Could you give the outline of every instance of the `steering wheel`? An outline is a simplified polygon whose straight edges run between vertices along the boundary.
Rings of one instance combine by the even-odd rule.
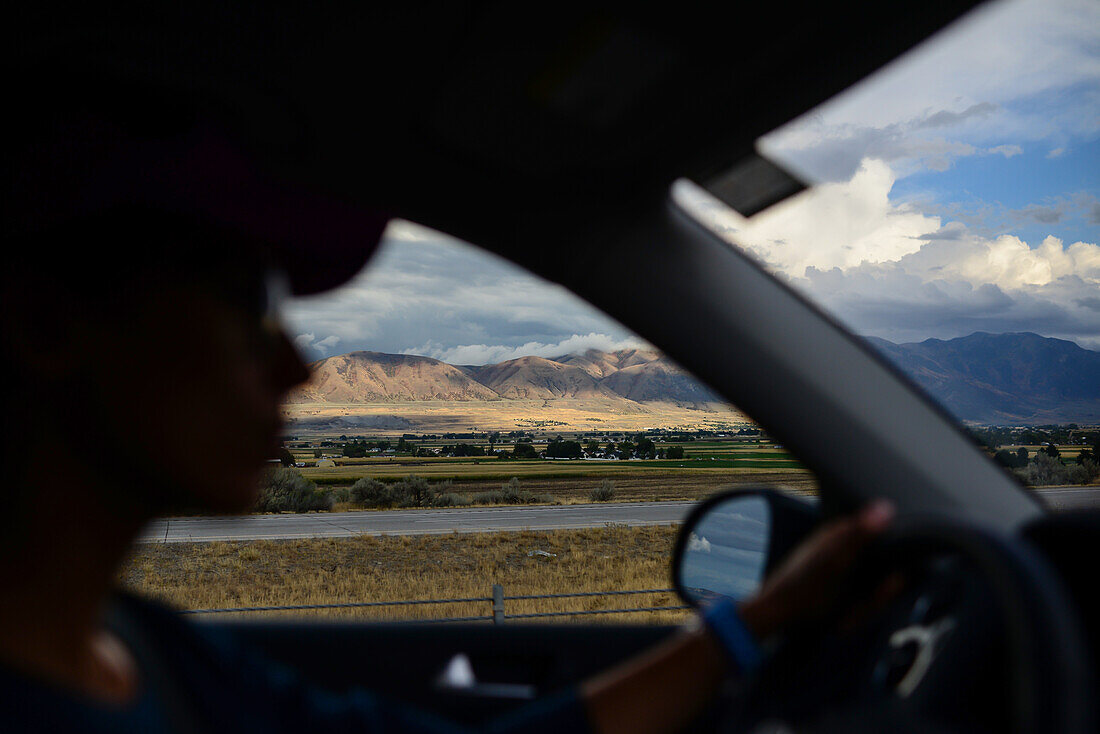
[[[852,605],[821,626],[787,635],[762,668],[730,693],[720,729],[729,732],[809,732],[813,734],[856,731],[943,732],[1007,731],[1022,734],[1096,732],[1095,684],[1086,644],[1076,614],[1052,567],[1024,541],[959,522],[897,522],[894,529],[865,554],[867,558],[845,598],[863,597],[890,574],[902,573],[905,590],[860,622],[852,624]]]

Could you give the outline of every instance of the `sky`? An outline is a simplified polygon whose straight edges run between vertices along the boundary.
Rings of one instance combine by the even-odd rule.
[[[1013,0],[983,7],[852,89],[758,141],[758,150],[814,186],[747,221],[688,182],[678,182],[672,194],[680,204],[859,333],[904,342],[964,336],[975,331],[1032,331],[1100,350],[1100,3],[1093,0]],[[528,354],[554,356],[587,348],[618,349],[644,343],[573,295],[477,248],[409,223],[396,222],[387,231],[380,251],[362,274],[338,292],[288,303],[285,316],[300,348],[311,359],[359,349],[428,355],[458,364],[485,364]]]

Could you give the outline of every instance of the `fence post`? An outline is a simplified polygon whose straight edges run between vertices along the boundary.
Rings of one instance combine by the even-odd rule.
[[[504,620],[504,595],[502,585],[498,584],[493,584],[492,589],[492,598],[493,624],[502,624]]]

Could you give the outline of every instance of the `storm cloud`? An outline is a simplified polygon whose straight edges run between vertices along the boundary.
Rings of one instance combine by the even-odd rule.
[[[295,299],[284,307],[284,318],[298,346],[309,359],[329,356],[337,344],[341,352],[361,350],[426,355],[461,364],[483,364],[526,354],[553,356],[589,348],[616,349],[644,344],[626,329],[567,290],[483,250],[437,232],[405,222],[395,222],[387,231],[378,253],[365,270],[341,289],[319,296]]]

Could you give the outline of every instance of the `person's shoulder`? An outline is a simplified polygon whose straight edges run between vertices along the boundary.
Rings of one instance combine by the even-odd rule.
[[[160,601],[123,590],[116,590],[111,596],[107,610],[108,624],[124,637],[135,638],[130,641],[139,644],[154,644],[171,648],[187,649],[194,653],[211,646],[224,653],[237,648],[240,644],[233,636],[224,630],[210,627],[189,619],[189,615]]]
[[[167,632],[189,636],[197,633],[196,626],[188,622],[179,611],[162,602],[124,590],[115,590],[109,598],[106,610],[107,625],[118,633],[126,636],[152,634],[161,634]]]

